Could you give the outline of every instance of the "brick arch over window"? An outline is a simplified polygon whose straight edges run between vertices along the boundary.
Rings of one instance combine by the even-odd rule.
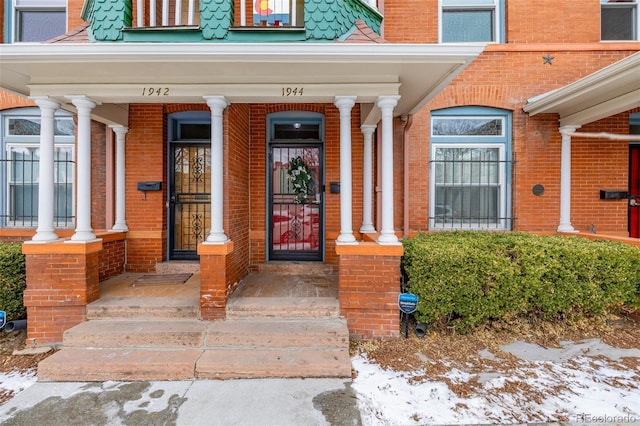
[[[512,111],[516,110],[520,107],[514,103],[513,91],[508,86],[478,85],[479,86],[453,87],[449,87],[442,91],[437,98],[427,106],[432,110],[439,110],[447,108],[453,108],[462,105],[502,109]]]

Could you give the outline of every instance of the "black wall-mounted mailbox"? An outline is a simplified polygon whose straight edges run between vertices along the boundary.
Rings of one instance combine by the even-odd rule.
[[[137,185],[137,189],[140,191],[157,191],[161,190],[161,186],[162,182],[138,182]]]
[[[630,194],[626,191],[618,190],[600,190],[600,199],[604,200],[605,199],[614,200],[627,199],[629,195]]]
[[[330,182],[330,193],[340,193],[340,182]]]

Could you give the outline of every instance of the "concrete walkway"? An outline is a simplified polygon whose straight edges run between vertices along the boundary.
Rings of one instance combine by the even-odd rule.
[[[356,397],[350,388],[350,379],[255,379],[251,380],[225,380],[110,382],[66,382],[36,383],[0,407],[0,424],[21,426],[128,425],[182,425],[186,426],[237,425],[255,426],[320,425],[361,425],[360,415],[356,405]]]

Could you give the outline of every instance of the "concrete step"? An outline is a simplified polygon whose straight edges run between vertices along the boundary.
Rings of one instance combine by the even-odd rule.
[[[265,318],[335,318],[339,317],[340,312],[338,299],[331,297],[319,297],[301,298],[279,297],[241,297],[243,298],[230,299],[226,308],[226,314],[228,319]]]
[[[218,349],[216,350],[205,350],[196,363],[196,377],[206,379],[264,378],[280,377],[285,378],[303,377],[307,378],[316,377],[351,377],[351,369],[350,358],[348,350],[293,350],[244,349]]]
[[[251,348],[274,349],[299,348],[324,350],[329,349],[349,350],[349,335],[346,320],[337,318],[321,319],[288,319],[284,320],[270,319],[225,320],[212,322],[208,328],[206,348]]]
[[[63,336],[64,347],[109,348],[124,348],[128,347],[145,348],[151,347],[172,348],[202,348],[205,343],[205,338],[208,324],[199,320],[91,320],[80,324],[66,331]]]
[[[199,301],[197,297],[105,297],[87,305],[87,320],[106,319],[123,319],[127,318],[144,319],[195,319],[199,318]]]
[[[126,381],[133,380],[183,380],[195,378],[194,367],[198,358],[202,355],[202,349],[163,349],[159,348],[145,349],[121,349],[64,348],[40,362],[38,366],[37,375],[39,381],[95,381],[118,380]]]
[[[255,265],[255,271],[259,273],[271,273],[287,275],[313,275],[318,274],[322,275],[337,274],[337,270],[335,265],[321,263],[319,262],[280,262],[275,261]]]
[[[171,260],[173,261],[168,261],[156,263],[155,268],[155,272],[159,274],[193,273],[194,274],[200,272],[200,262],[196,260],[197,261],[181,261]]]

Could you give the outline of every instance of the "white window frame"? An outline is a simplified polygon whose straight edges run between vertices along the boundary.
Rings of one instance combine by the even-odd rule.
[[[67,17],[68,5],[67,0],[15,0],[10,2],[11,6],[10,15],[11,19],[10,28],[10,35],[11,43],[29,43],[21,41],[19,36],[21,29],[19,24],[20,20],[20,15],[25,12],[50,11],[65,12],[65,25],[63,35],[68,29],[68,21]]]
[[[463,223],[462,219],[461,221],[452,220],[452,223],[438,223],[436,219],[436,186],[437,188],[435,162],[431,161],[430,172],[429,213],[429,228],[433,230],[508,230],[507,209],[507,199],[506,160],[505,145],[502,143],[454,143],[432,142],[431,147],[431,158],[435,160],[437,149],[465,149],[470,148],[493,149],[498,149],[499,156],[498,180],[497,184],[499,197],[498,216],[498,220],[496,224],[480,223]],[[476,186],[481,187],[494,186],[487,183],[478,182]]]
[[[501,7],[501,0],[486,0],[486,4],[452,5],[445,5],[446,0],[438,0],[438,42],[448,44],[463,43],[461,42],[449,42],[443,41],[443,18],[444,10],[483,10],[493,9],[494,15],[492,41],[463,42],[466,44],[476,44],[499,43],[503,42],[502,38],[504,21],[503,22]]]
[[[0,145],[4,152],[2,154],[4,159],[9,160],[12,149],[17,147],[24,148],[39,149],[40,135],[13,135],[9,133],[9,121],[13,119],[41,120],[41,116],[28,113],[21,114],[11,113],[1,115],[4,130],[2,136],[2,142]],[[33,223],[26,223],[22,221],[12,221],[8,219],[11,210],[10,199],[11,171],[11,163],[6,160],[5,182],[0,190],[0,193],[4,193],[4,211],[1,213],[7,218],[2,226],[6,228],[33,228],[38,224],[36,219]],[[75,161],[75,135],[68,136],[64,135],[54,135],[54,145],[56,149],[61,148],[71,149],[71,159]],[[71,172],[72,179],[70,183],[72,187],[71,212],[72,217],[75,218],[76,194],[75,176],[76,178],[75,167]],[[64,229],[73,229],[75,225],[75,219],[68,221],[65,226],[54,224],[57,228]],[[54,117],[56,121],[61,120],[72,120],[71,116],[62,115]]]
[[[633,0],[629,2],[613,3],[603,3],[603,0],[601,0],[600,6],[601,16],[600,24],[601,26],[601,41],[606,42],[634,42],[640,40],[640,0]],[[617,8],[626,8],[633,9],[632,20],[633,18],[632,29],[633,33],[631,39],[602,39],[602,10],[606,8],[612,9]]]

